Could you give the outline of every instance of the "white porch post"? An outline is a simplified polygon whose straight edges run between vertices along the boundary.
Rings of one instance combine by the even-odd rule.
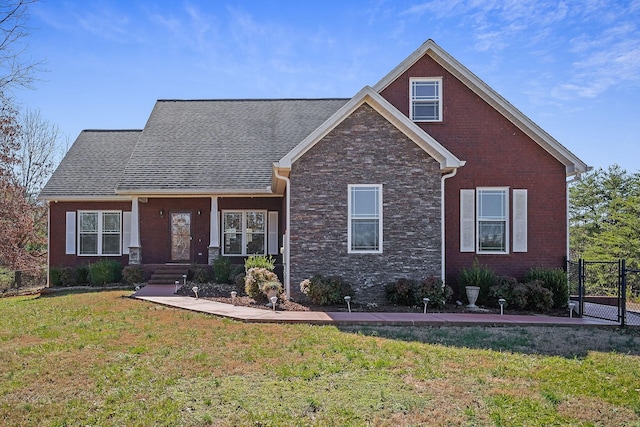
[[[132,200],[131,212],[130,231],[129,254],[129,264],[141,264],[140,232],[139,234],[139,214],[138,197],[133,197]]]
[[[208,249],[208,263],[211,265],[215,259],[219,256],[220,242],[220,230],[218,210],[218,196],[212,196],[211,199],[210,227],[210,241]]]

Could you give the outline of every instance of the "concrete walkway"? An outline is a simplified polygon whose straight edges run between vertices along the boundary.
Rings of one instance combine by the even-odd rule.
[[[585,318],[554,317],[543,315],[504,315],[484,313],[400,313],[370,312],[324,312],[302,311],[275,311],[228,304],[209,300],[183,296],[173,294],[174,288],[166,286],[156,288],[148,285],[131,296],[133,298],[167,306],[205,313],[245,322],[266,323],[295,323],[345,325],[393,325],[416,326],[440,326],[499,325],[580,326],[619,326],[614,322],[599,319]]]

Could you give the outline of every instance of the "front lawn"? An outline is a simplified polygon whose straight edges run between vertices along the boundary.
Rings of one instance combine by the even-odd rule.
[[[389,426],[404,425],[640,425],[640,337],[637,330],[561,328],[475,328],[351,327],[263,324],[248,324],[165,307],[127,298],[130,293],[125,291],[61,293],[45,297],[0,298],[0,424],[13,426],[112,425],[248,425]]]

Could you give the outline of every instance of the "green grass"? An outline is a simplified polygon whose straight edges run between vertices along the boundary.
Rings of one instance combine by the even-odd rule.
[[[503,426],[569,425],[584,426],[612,425],[640,426],[640,337],[637,330],[563,328],[447,327],[436,328],[396,327],[337,328],[331,326],[247,324],[127,299],[128,291],[67,293],[46,297],[21,297],[0,299],[0,424],[12,426],[114,425],[141,426],[205,425],[302,426],[490,425]]]

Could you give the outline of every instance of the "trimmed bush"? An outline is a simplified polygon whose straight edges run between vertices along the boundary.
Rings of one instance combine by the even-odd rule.
[[[453,294],[453,290],[448,285],[444,285],[441,279],[436,277],[431,276],[426,278],[419,282],[415,294],[417,305],[423,304],[423,298],[429,298],[431,305],[439,308],[443,307]]]
[[[530,310],[536,312],[545,312],[551,309],[553,305],[553,295],[551,291],[543,286],[543,282],[539,281],[535,281],[524,283],[520,283],[514,278],[499,278],[496,285],[492,286],[489,293],[491,305],[497,307],[499,298],[504,298],[506,301],[506,306],[521,310]]]
[[[394,282],[390,283],[385,286],[385,292],[387,300],[392,303],[395,304],[407,306],[412,306],[416,305],[416,295],[417,281],[411,279],[401,278]]]
[[[192,264],[189,269],[188,277],[192,280],[197,283],[208,283],[211,276],[209,267],[201,265],[196,264]]]
[[[58,287],[61,286],[60,273],[61,275],[61,268],[59,267],[51,267],[49,271],[49,276],[50,286],[54,287]]]
[[[391,303],[408,306],[423,306],[423,298],[429,298],[431,306],[442,308],[453,294],[453,290],[448,286],[443,286],[442,280],[432,276],[419,281],[403,278],[401,278],[385,286],[385,291],[387,299]]]
[[[552,291],[546,288],[544,282],[538,280],[527,282],[526,284],[528,292],[528,301],[527,308],[537,312],[545,312],[550,310],[554,306],[553,293]]]
[[[551,291],[553,295],[553,308],[562,308],[566,306],[568,301],[569,296],[567,276],[565,272],[561,269],[532,268],[526,275],[526,282],[537,281],[541,281],[543,286]]]
[[[81,265],[76,267],[77,283],[79,285],[85,285],[89,283],[89,269],[87,265]]]
[[[322,305],[339,304],[344,302],[344,296],[353,296],[353,291],[352,286],[340,277],[324,277],[320,275],[316,275],[309,279],[301,282],[300,287],[301,292],[306,295],[313,304]]]
[[[462,269],[460,273],[458,282],[461,287],[462,292],[466,286],[475,286],[480,287],[480,290],[477,302],[478,304],[485,305],[489,302],[489,292],[491,287],[496,284],[497,276],[487,265],[480,265],[477,259],[475,259],[470,269]]]
[[[278,281],[267,282],[262,284],[261,289],[262,293],[267,297],[274,293],[279,299],[284,292],[284,288],[282,284]]]
[[[109,283],[119,283],[122,277],[122,266],[119,262],[112,260],[101,260],[93,264],[89,265],[89,279],[92,286],[103,286]]]
[[[263,284],[270,282],[278,282],[278,278],[276,274],[265,268],[254,267],[248,270],[245,279],[245,293],[252,298],[258,301],[266,300],[266,296],[263,292]]]
[[[127,283],[131,285],[138,283],[142,283],[144,276],[144,267],[137,265],[130,265],[123,268],[122,274],[123,280]]]
[[[73,267],[64,267],[60,269],[59,279],[61,287],[70,287],[78,285],[78,276],[77,269]]]
[[[230,283],[232,279],[231,272],[231,263],[228,257],[219,257],[214,260],[212,268],[213,276],[214,281],[219,284]]]
[[[254,255],[255,256],[250,256],[246,259],[244,265],[246,273],[252,268],[262,268],[266,269],[270,271],[274,271],[275,267],[275,260],[272,256],[268,256]]]

